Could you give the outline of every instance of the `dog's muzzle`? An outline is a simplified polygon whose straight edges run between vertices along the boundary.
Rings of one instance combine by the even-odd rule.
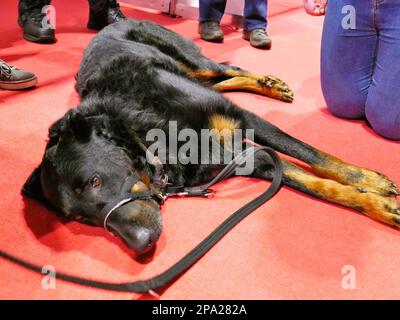
[[[128,177],[124,183],[121,190],[121,194],[115,198],[100,211],[100,218],[102,219],[104,228],[111,233],[107,225],[107,223],[110,217],[117,209],[130,202],[137,200],[148,200],[152,199],[156,201],[161,205],[165,202],[166,199],[173,196],[210,197],[214,195],[214,192],[209,188],[218,182],[231,176],[236,168],[244,163],[252,156],[259,151],[264,150],[273,157],[278,164],[279,162],[279,158],[274,151],[268,148],[256,146],[244,150],[241,154],[237,155],[220,173],[209,182],[199,186],[192,187],[178,186],[174,186],[168,183],[168,176],[164,173],[163,166],[157,157],[152,154],[150,154],[153,163],[157,170],[157,177],[154,181],[160,191],[157,194],[151,187],[148,191],[142,192],[132,192],[132,188],[136,183],[140,181],[139,176],[135,173]],[[143,146],[144,150],[149,154],[149,151]]]
[[[161,205],[170,197],[174,196],[181,197],[189,196],[193,197],[211,197],[215,194],[211,189],[198,187],[187,188],[183,186],[174,186],[168,183],[168,176],[164,173],[162,179],[158,180],[157,186],[160,191],[156,193],[151,187],[148,191],[142,192],[132,192],[132,187],[141,180],[137,174],[133,174],[127,178],[122,187],[120,195],[116,197],[103,208],[100,213],[100,218],[106,231],[113,234],[108,227],[108,221],[114,212],[126,204],[136,200],[154,200]]]
[[[139,176],[134,174],[127,178],[123,185],[121,189],[121,193],[111,201],[101,210],[100,214],[100,218],[103,222],[103,226],[108,232],[112,234],[107,225],[108,221],[113,213],[118,209],[124,205],[130,202],[137,200],[148,200],[153,199],[160,203],[160,196],[155,193],[151,188],[149,191],[141,192],[132,192],[132,188],[136,183],[140,181]]]

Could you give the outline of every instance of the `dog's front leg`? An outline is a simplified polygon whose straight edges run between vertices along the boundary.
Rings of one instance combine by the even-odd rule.
[[[345,185],[333,180],[318,177],[307,171],[283,159],[284,171],[284,176],[283,183],[290,187],[322,200],[345,206],[363,213],[371,218],[400,228],[400,203],[396,199],[369,192],[365,192],[354,186],[349,185]],[[267,154],[259,155],[255,160],[255,168],[252,176],[271,180],[273,172],[270,159]]]
[[[278,151],[300,160],[310,165],[319,176],[333,180],[346,185],[351,185],[357,188],[361,191],[374,192],[384,196],[391,195],[400,195],[400,190],[389,178],[382,174],[377,172],[347,163],[335,157],[317,149],[287,134],[272,124],[249,112],[242,110],[246,128],[254,129],[256,143],[271,147]]]
[[[378,172],[357,166],[349,164],[329,154],[319,151],[320,161],[311,165],[315,172],[320,176],[338,181],[344,184],[356,186],[360,190],[368,192],[374,192],[385,196],[392,195],[400,195],[400,191],[396,185],[386,176]]]
[[[344,185],[339,182],[332,180],[318,177],[286,161],[284,171],[285,179],[285,183],[290,186],[322,200],[324,200],[348,207],[363,213],[371,218],[400,228],[400,203],[395,198],[387,197],[371,192],[367,192],[352,185]]]

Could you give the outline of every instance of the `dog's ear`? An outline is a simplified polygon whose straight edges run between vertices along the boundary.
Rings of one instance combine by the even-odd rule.
[[[68,126],[69,130],[74,136],[78,141],[84,142],[88,140],[89,139],[93,129],[92,125],[82,114],[78,109],[74,109],[70,111],[68,118]]]
[[[62,135],[68,131],[68,125],[70,121],[70,116],[74,109],[70,109],[66,114],[51,125],[49,129],[49,134],[48,132],[49,139],[48,143],[46,147],[46,150],[58,144],[59,140]]]
[[[66,136],[73,135],[76,140],[84,142],[88,140],[93,129],[91,124],[84,116],[79,109],[71,109],[60,119],[51,126],[49,130],[49,142],[46,148],[49,148],[55,145],[59,142],[60,137],[64,135]]]
[[[39,165],[32,173],[27,180],[24,185],[22,189],[22,194],[32,198],[40,202],[45,202],[45,200],[41,184],[41,173],[42,165]]]

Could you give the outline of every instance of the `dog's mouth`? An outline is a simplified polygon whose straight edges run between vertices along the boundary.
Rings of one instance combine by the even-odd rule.
[[[126,245],[132,249],[136,254],[140,255],[148,252],[153,248],[160,236],[162,227],[162,223],[159,205],[156,201],[151,199],[149,200],[136,200],[125,204],[116,209],[107,221],[107,228],[114,234],[122,238]]]
[[[132,174],[125,181],[121,189],[121,195],[104,208],[101,214],[103,221],[104,228],[117,236],[121,237],[124,242],[138,255],[146,253],[152,249],[159,238],[161,233],[162,225],[160,210],[160,206],[155,199],[154,192],[151,186],[145,184],[136,174]]]

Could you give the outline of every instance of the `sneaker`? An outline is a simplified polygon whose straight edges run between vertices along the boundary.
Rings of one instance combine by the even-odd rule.
[[[113,23],[126,19],[125,15],[122,12],[119,5],[116,0],[109,0],[104,10],[98,12],[90,8],[89,17],[87,26],[89,29],[98,31],[102,29],[106,26]]]
[[[198,31],[202,39],[211,42],[219,42],[217,43],[223,42],[224,36],[223,32],[220,27],[220,23],[217,21],[205,21],[199,23],[199,29]]]
[[[18,23],[23,30],[23,36],[26,40],[37,43],[51,43],[55,42],[55,30],[47,25],[42,23],[46,19],[46,15],[42,11],[43,7],[50,4],[50,0],[19,0],[18,11],[19,15],[18,19]]]
[[[272,43],[272,42],[267,33],[264,29],[256,29],[251,31],[245,30],[243,30],[243,34],[242,36],[244,40],[250,41],[250,43],[253,47],[270,50],[271,49]]]
[[[17,90],[24,89],[36,86],[37,82],[37,77],[33,74],[17,68],[8,64],[1,60],[0,61],[0,88],[8,90]]]

